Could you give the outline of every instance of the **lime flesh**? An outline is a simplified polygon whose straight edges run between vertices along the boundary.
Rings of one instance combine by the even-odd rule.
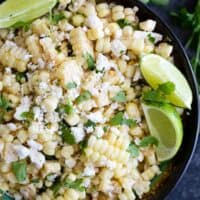
[[[164,161],[169,160],[175,156],[179,149],[181,145],[183,136],[183,128],[181,119],[174,107],[168,104],[164,104],[159,106],[152,105],[142,104],[143,109],[150,133],[150,134],[158,139],[159,143],[159,144],[156,150],[157,156],[159,161]]]
[[[1,4],[0,5],[0,28],[6,28],[11,26],[18,22],[28,22],[45,14],[51,10],[55,5],[57,1],[58,0],[36,0],[32,1],[28,0],[8,0]]]
[[[173,104],[180,107],[191,109],[192,99],[192,92],[190,87],[187,81],[181,72],[171,63],[165,59],[160,56],[153,54],[149,54],[142,57],[140,65],[141,67],[141,71],[145,79],[150,85],[152,87],[155,89],[161,84],[169,81],[174,83],[175,85],[175,91],[171,94],[167,96],[167,99]]]

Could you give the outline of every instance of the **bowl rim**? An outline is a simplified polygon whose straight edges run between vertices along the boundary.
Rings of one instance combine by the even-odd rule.
[[[172,193],[176,188],[180,182],[187,171],[192,159],[196,149],[199,135],[200,125],[200,96],[199,96],[197,80],[192,69],[192,67],[188,56],[185,49],[182,44],[180,40],[170,27],[167,22],[165,22],[162,18],[158,16],[158,14],[153,11],[148,5],[146,5],[138,0],[134,0],[134,3],[142,9],[149,13],[149,14],[153,16],[157,23],[163,25],[161,26],[165,26],[166,31],[167,29],[167,34],[177,46],[178,49],[180,49],[180,53],[183,57],[183,59],[185,59],[187,66],[185,67],[188,71],[186,72],[188,76],[190,76],[192,82],[194,86],[193,94],[194,100],[193,98],[193,103],[196,102],[196,110],[197,108],[196,115],[196,121],[197,123],[194,131],[196,134],[193,140],[193,145],[191,149],[191,151],[187,159],[183,164],[179,174],[176,179],[174,183],[174,185],[171,185],[163,196],[164,199],[168,197],[170,193]]]

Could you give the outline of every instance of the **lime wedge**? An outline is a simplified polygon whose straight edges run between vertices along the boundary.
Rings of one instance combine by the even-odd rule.
[[[158,146],[156,150],[157,156],[159,161],[164,161],[169,160],[175,156],[179,149],[181,145],[183,136],[183,128],[181,119],[178,113],[173,106],[169,105],[170,104],[165,104],[158,106],[152,105],[142,104],[143,109],[147,123],[149,130],[151,135],[155,137],[159,142]]]
[[[153,54],[149,54],[142,57],[140,65],[141,67],[141,71],[146,81],[155,89],[161,84],[169,81],[174,83],[175,85],[175,91],[171,94],[167,96],[167,99],[173,104],[180,107],[191,109],[192,99],[192,92],[190,87],[187,81],[181,72],[171,63],[165,59],[157,55]]]
[[[36,0],[32,1],[28,0],[8,0],[1,4],[0,5],[0,28],[6,28],[11,26],[18,22],[28,22],[47,13],[48,12],[54,7],[57,1],[58,0]]]

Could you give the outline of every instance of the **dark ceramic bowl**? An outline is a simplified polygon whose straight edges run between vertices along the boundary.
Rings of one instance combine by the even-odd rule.
[[[184,132],[184,137],[183,142],[181,148],[178,153],[172,161],[168,169],[166,174],[162,177],[158,185],[147,195],[142,199],[155,200],[161,200],[165,199],[168,195],[176,186],[186,171],[189,165],[197,143],[199,130],[199,113],[200,109],[198,92],[197,83],[193,72],[188,58],[184,49],[177,37],[173,33],[167,25],[161,19],[146,6],[142,3],[136,0],[111,0],[108,2],[115,2],[118,4],[125,5],[123,6],[128,7],[139,6],[139,13],[138,13],[140,20],[152,19],[157,21],[157,25],[156,32],[163,34],[165,39],[166,37],[174,47],[173,55],[176,66],[178,67],[185,76],[193,92],[193,102],[191,111],[186,111],[186,112],[183,118]],[[96,1],[99,2],[104,2],[102,1]]]

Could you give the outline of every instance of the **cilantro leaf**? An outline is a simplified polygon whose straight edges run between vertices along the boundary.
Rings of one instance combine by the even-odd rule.
[[[90,99],[92,95],[91,94],[90,92],[86,90],[87,91],[84,91],[80,94],[82,95],[80,95],[75,99],[75,103],[79,104],[83,102],[84,101],[86,101]]]
[[[14,29],[23,28],[23,29],[26,33],[30,28],[30,24],[31,26],[32,21],[27,22],[19,21],[17,22],[10,27]]]
[[[58,24],[59,20],[60,22],[61,20],[66,18],[64,14],[65,13],[59,12],[61,13],[54,13],[50,16],[50,20],[52,24]]]
[[[76,140],[69,126],[64,122],[60,123],[60,129],[62,134],[62,138],[63,142],[65,142],[71,145],[76,144]]]
[[[144,92],[143,96],[143,100],[147,102],[154,103],[154,102],[157,103],[169,103],[169,102],[166,98],[167,95],[169,95],[174,92],[175,88],[175,87],[174,83],[170,82],[165,82],[167,83],[160,84],[156,90],[151,90]]]
[[[64,181],[64,186],[68,188],[74,189],[81,192],[85,191],[85,187],[83,185],[82,187],[83,179],[78,179],[74,181],[67,179]]]
[[[128,119],[124,118],[122,124],[126,125],[130,127],[135,127],[136,125],[136,121],[132,119]]]
[[[157,90],[161,92],[166,95],[169,95],[175,91],[175,84],[169,81],[167,82],[166,82],[162,84],[160,84]]]
[[[140,142],[139,146],[142,147],[146,147],[150,145],[153,145],[158,146],[159,143],[157,139],[153,136],[147,136],[143,138]]]
[[[72,89],[77,88],[77,86],[76,82],[69,82],[67,85],[67,89],[70,89],[68,90]]]
[[[94,128],[96,127],[96,123],[90,120],[89,120],[83,125],[87,128],[91,127]]]
[[[79,146],[82,151],[88,146],[88,140],[86,139],[84,140],[79,143]]]
[[[128,119],[124,118],[124,116],[123,112],[118,112],[112,119],[111,117],[110,124],[113,126],[122,125],[126,125],[130,127],[132,127],[136,125],[136,121],[131,119]]]
[[[9,106],[9,103],[7,99],[1,94],[0,95],[0,109],[5,110],[7,110]]]
[[[87,63],[89,71],[90,69],[91,71],[96,69],[96,66],[95,61],[91,54],[88,53],[87,52],[85,56]]]
[[[26,73],[22,72],[17,72],[16,75],[16,81],[20,83],[24,83],[27,79]]]
[[[18,182],[22,182],[25,181],[27,174],[27,164],[25,160],[20,160],[22,161],[17,161],[12,163],[12,170]]]
[[[21,117],[25,120],[30,121],[34,119],[34,113],[31,111],[27,112],[25,112],[21,113]]]
[[[139,150],[137,146],[133,143],[130,143],[128,148],[128,152],[130,153],[132,157],[138,157],[139,155]]]
[[[123,112],[118,112],[112,119],[111,117],[110,124],[114,126],[118,125],[122,125],[124,117],[123,119]]]
[[[125,93],[122,91],[118,92],[113,98],[114,101],[121,103],[125,103],[127,101]]]
[[[4,191],[0,189],[0,199],[3,200],[14,200],[16,199],[9,194],[9,193]]]
[[[151,34],[148,34],[147,36],[149,41],[154,44],[156,40]]]
[[[130,22],[126,19],[119,19],[118,21],[117,19],[117,24],[121,27],[119,28],[124,28],[126,26],[132,26],[131,22]]]

